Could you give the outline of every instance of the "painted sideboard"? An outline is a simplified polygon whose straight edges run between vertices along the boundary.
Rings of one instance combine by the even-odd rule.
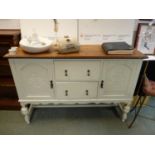
[[[144,55],[137,51],[134,51],[134,54],[130,55],[106,55],[102,50],[100,46],[94,45],[85,45],[80,47],[80,53],[59,54],[55,51],[49,51],[45,53],[35,54],[29,54],[23,51],[19,47],[17,50],[16,55],[10,55],[8,54],[4,56],[9,59],[9,63],[11,68],[19,98],[19,101],[21,105],[21,111],[24,116],[26,122],[30,124],[30,118],[33,107],[63,107],[70,106],[74,107],[91,106],[118,106],[122,111],[122,121],[125,121],[127,119],[127,115],[130,109],[132,98],[139,74],[144,56]]]

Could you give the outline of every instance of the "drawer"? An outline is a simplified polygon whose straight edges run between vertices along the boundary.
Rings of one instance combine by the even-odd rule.
[[[55,79],[59,81],[98,81],[100,76],[100,72],[101,62],[100,60],[56,60],[54,61],[55,67]]]
[[[97,92],[98,82],[56,82],[56,95],[58,99],[85,99],[96,98],[97,96]]]

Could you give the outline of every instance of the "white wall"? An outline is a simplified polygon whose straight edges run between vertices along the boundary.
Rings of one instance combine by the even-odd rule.
[[[20,21],[22,37],[32,35],[33,31],[35,30],[37,34],[42,36],[49,37],[55,37],[54,27],[54,23],[53,19],[24,19],[20,20]],[[63,19],[59,19],[58,22],[58,30],[57,37],[63,37],[65,35],[71,35],[69,36],[73,37],[77,38],[77,20],[75,19],[71,19],[67,20]]]
[[[100,44],[104,42],[117,41],[125,41],[130,44],[132,44],[133,40],[133,36],[135,27],[135,20],[131,19],[107,19],[95,20],[89,19],[91,20],[79,20],[79,39],[81,44]]]
[[[75,37],[79,39],[80,44],[101,44],[102,42],[113,41],[125,41],[129,43],[130,44],[132,44],[136,25],[136,20],[132,19],[85,19],[81,20],[71,19],[58,19],[59,26],[59,30],[57,36],[61,37],[65,35],[70,35],[71,37]],[[8,19],[3,19],[1,20],[0,21],[0,29],[14,29],[21,28],[22,37],[31,35],[34,29],[40,36],[54,37],[56,36],[54,32],[54,23],[52,19],[26,19],[18,20],[12,19],[6,20]]]
[[[20,20],[16,19],[0,19],[0,29],[20,29]]]

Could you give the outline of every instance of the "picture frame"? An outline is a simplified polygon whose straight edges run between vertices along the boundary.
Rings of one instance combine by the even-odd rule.
[[[148,54],[150,55],[155,54],[155,27],[154,23],[150,28],[148,23],[140,23],[139,22],[138,27],[136,35],[135,45],[136,49],[144,54]]]

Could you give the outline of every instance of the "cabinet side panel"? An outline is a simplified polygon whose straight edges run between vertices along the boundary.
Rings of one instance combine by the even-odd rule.
[[[19,78],[16,67],[15,63],[15,59],[9,59],[9,61],[8,59],[11,70],[14,82],[15,82],[15,84],[17,92],[19,98],[22,98],[23,97],[23,93],[21,92],[23,92],[21,88]]]

